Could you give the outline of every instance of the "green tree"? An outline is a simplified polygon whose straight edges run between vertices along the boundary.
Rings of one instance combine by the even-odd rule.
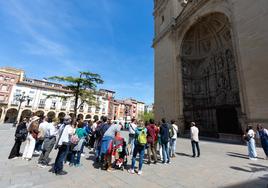
[[[78,117],[77,116],[77,110],[85,103],[86,103],[91,106],[94,105],[98,105],[96,102],[94,95],[96,94],[96,89],[98,84],[102,84],[103,82],[100,75],[94,73],[88,72],[79,72],[80,76],[78,77],[66,76],[68,77],[60,76],[52,76],[47,79],[52,80],[60,82],[65,84],[67,89],[71,90],[72,94],[68,96],[61,96],[51,95],[47,97],[53,97],[70,98],[74,97],[75,104],[74,105],[74,118]],[[80,105],[79,102],[79,98],[80,100]]]
[[[148,123],[150,119],[154,119],[154,113],[152,112],[143,112],[145,113],[141,115],[141,119],[145,122],[148,121]]]

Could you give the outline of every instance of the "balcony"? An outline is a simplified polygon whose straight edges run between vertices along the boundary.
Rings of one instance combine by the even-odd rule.
[[[61,109],[63,111],[67,110],[66,109],[66,106],[62,106]]]
[[[44,109],[45,108],[45,104],[40,104],[39,103],[38,108]]]
[[[51,106],[50,108],[51,110],[55,110],[57,108],[55,106]]]

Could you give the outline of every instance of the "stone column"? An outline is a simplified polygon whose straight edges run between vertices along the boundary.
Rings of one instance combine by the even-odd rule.
[[[6,114],[6,109],[5,108],[1,108],[2,110],[2,111],[0,119],[0,123],[4,123],[4,119]]]

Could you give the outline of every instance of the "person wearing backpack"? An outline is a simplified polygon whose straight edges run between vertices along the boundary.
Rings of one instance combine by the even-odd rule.
[[[147,143],[147,129],[140,124],[136,130],[135,133],[134,149],[132,157],[131,169],[130,167],[129,171],[128,169],[129,173],[133,174],[135,173],[134,169],[135,167],[136,157],[139,152],[139,160],[138,175],[141,175],[142,173],[142,168],[144,156],[145,150],[145,146]]]
[[[150,119],[149,121],[149,125],[146,127],[147,131],[147,142],[148,150],[147,148],[148,156],[148,164],[152,163],[151,162],[151,154],[153,154],[154,165],[155,164],[157,163],[156,144],[157,145],[156,139],[157,141],[157,131],[158,133],[156,125],[154,124],[154,120]]]
[[[27,120],[28,119],[24,118],[21,123],[17,126],[15,133],[15,143],[12,149],[8,158],[9,159],[14,159],[21,156],[22,154],[20,153],[20,149],[22,142],[24,142],[26,140],[28,133],[27,127],[26,122],[27,124]]]
[[[59,136],[55,146],[56,149],[58,149],[58,153],[56,158],[55,161],[54,166],[51,170],[50,168],[50,172],[54,173],[57,175],[65,175],[68,173],[65,171],[63,171],[63,164],[69,149],[70,141],[71,137],[74,133],[74,130],[71,124],[72,120],[71,116],[67,115],[64,118],[63,124],[61,126],[59,130]]]
[[[175,157],[176,146],[177,136],[178,131],[178,127],[175,123],[175,120],[171,120],[171,131],[170,129],[171,133],[170,146],[170,153],[169,153],[171,158]]]
[[[79,122],[78,125],[77,129],[75,131],[75,136],[78,138],[75,144],[74,148],[72,148],[71,155],[70,164],[68,165],[72,166],[79,167],[81,166],[80,162],[82,150],[83,143],[85,142],[85,137],[87,136],[87,132],[83,128],[83,122]]]
[[[165,119],[164,118],[161,120],[162,124],[160,128],[161,143],[162,147],[163,159],[162,163],[165,164],[169,164],[170,162],[169,149],[170,133],[170,126],[167,124]]]
[[[128,146],[130,149],[130,155],[132,155],[134,150],[135,133],[137,127],[135,118],[132,118],[131,120],[131,124],[130,122],[128,127],[129,131],[129,135]]]

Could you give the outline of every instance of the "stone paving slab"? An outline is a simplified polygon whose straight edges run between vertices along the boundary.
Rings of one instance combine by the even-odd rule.
[[[171,164],[167,165],[159,164],[144,165],[142,176],[134,175],[129,174],[126,170],[123,171],[119,170],[111,173],[94,168],[92,160],[87,160],[93,158],[86,149],[86,157],[81,158],[82,167],[78,168],[66,166],[64,168],[69,173],[65,176],[57,176],[48,172],[48,168],[44,169],[37,167],[37,156],[30,161],[24,161],[20,159],[12,160],[7,159],[9,153],[14,143],[14,129],[7,126],[0,128],[0,142],[2,143],[0,149],[0,188],[25,188],[32,187],[36,188],[59,187],[77,187],[81,188],[86,187],[140,187],[138,188],[146,187],[150,188],[165,187],[173,188],[184,187],[199,187],[224,187],[228,188],[237,187],[243,187],[266,188],[268,184],[268,161],[263,159],[264,155],[262,149],[258,148],[257,151],[260,159],[257,161],[250,161],[247,157],[247,146],[218,143],[206,141],[200,141],[201,154],[201,158],[191,158],[191,147],[190,140],[179,138],[177,142],[177,153],[176,158],[172,159]],[[52,162],[54,162],[56,152],[54,149],[51,154]],[[21,151],[25,148],[22,144]],[[122,134],[127,135],[127,133]]]

